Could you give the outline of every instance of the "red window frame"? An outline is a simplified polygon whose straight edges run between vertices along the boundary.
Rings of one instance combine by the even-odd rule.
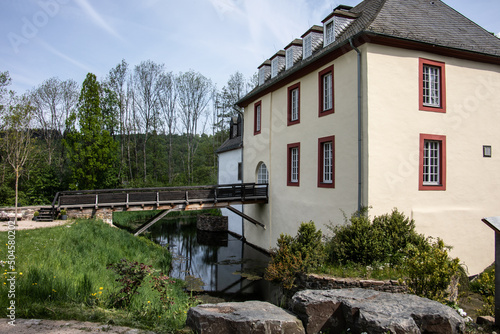
[[[419,58],[419,110],[424,111],[437,112],[446,113],[446,86],[445,63],[443,62],[435,61],[423,58]],[[440,101],[440,106],[432,106],[424,105],[424,90],[423,86],[424,74],[423,70],[424,66],[428,66],[435,67],[440,69],[440,81],[439,85]]]
[[[288,96],[287,111],[287,124],[288,126],[300,123],[300,82],[288,87],[288,91],[287,96]],[[292,121],[292,93],[296,88],[298,92],[298,98],[297,105],[298,111],[297,109],[298,115],[298,116],[297,120]]]
[[[254,104],[254,135],[260,134],[262,129],[262,105],[261,101],[259,101]],[[258,119],[257,116],[257,115],[259,109],[260,115]]]
[[[425,191],[429,190],[434,191],[442,191],[446,190],[446,136],[440,135],[420,134],[419,153],[419,190]],[[440,184],[436,185],[430,185],[424,184],[424,147],[426,141],[440,141],[439,154],[439,168]]]
[[[318,73],[318,95],[319,93],[318,102],[318,116],[320,117],[328,115],[334,113],[335,106],[334,85],[334,67],[333,65],[326,68]],[[331,109],[323,110],[324,102],[324,92],[323,77],[331,73],[332,78],[331,87],[332,105]]]
[[[318,139],[318,175],[317,186],[321,188],[335,188],[335,136],[329,136],[323,137]],[[325,143],[331,142],[332,146],[332,182],[330,183],[323,182],[324,164],[324,152],[323,148]]]
[[[299,186],[300,184],[300,143],[293,143],[287,145],[287,186]],[[298,159],[297,163],[298,163],[297,169],[298,169],[297,173],[298,173],[296,182],[292,182],[292,156],[291,152],[294,148],[298,149]]]

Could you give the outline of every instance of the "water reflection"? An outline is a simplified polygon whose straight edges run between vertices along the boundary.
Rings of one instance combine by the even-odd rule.
[[[164,246],[168,246],[174,258],[172,271],[169,276],[182,279],[188,282],[190,290],[213,292],[232,296],[266,300],[270,300],[270,288],[269,283],[262,279],[263,271],[269,260],[268,255],[246,243],[237,236],[226,232],[222,233],[196,231],[196,219],[182,219],[167,220],[157,223],[151,230],[151,236],[154,241]]]

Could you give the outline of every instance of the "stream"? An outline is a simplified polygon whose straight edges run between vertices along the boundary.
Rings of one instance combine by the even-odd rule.
[[[269,255],[243,241],[241,237],[227,232],[207,232],[196,230],[196,217],[186,218],[166,219],[159,222],[149,229],[149,235],[152,240],[161,245],[169,248],[173,256],[172,269],[169,276],[187,281],[187,290],[213,298],[204,298],[209,302],[255,300],[262,300],[275,303],[278,299],[278,289],[274,285],[263,279],[264,270],[269,260]]]

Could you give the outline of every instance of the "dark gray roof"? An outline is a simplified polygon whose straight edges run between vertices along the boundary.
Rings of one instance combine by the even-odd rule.
[[[324,56],[345,47],[349,44],[349,39],[365,35],[362,42],[370,42],[370,36],[385,37],[415,43],[423,43],[428,45],[441,47],[452,50],[470,52],[474,54],[496,58],[495,63],[500,63],[500,39],[473,22],[455,10],[439,0],[365,0],[348,11],[358,16],[336,39],[332,44],[317,51],[313,56],[303,60],[290,69],[282,72],[276,77],[259,86],[239,101],[238,105],[243,106],[256,96],[268,90],[275,84],[281,81],[286,83],[288,77],[298,73]]]
[[[217,154],[237,149],[244,147],[243,146],[242,136],[237,136],[237,137],[226,140],[216,151]]]

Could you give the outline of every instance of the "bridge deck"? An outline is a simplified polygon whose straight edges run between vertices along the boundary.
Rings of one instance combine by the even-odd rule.
[[[145,209],[145,207],[155,207],[159,209],[164,209],[176,206],[182,206],[184,210],[193,210],[211,207],[226,207],[232,204],[268,203],[268,184],[243,183],[245,184],[216,185],[212,186],[179,187],[147,188],[111,189],[76,191],[69,191],[59,192],[56,196],[53,202],[53,207],[60,209],[81,208],[95,208],[93,209],[108,208],[129,210]]]

